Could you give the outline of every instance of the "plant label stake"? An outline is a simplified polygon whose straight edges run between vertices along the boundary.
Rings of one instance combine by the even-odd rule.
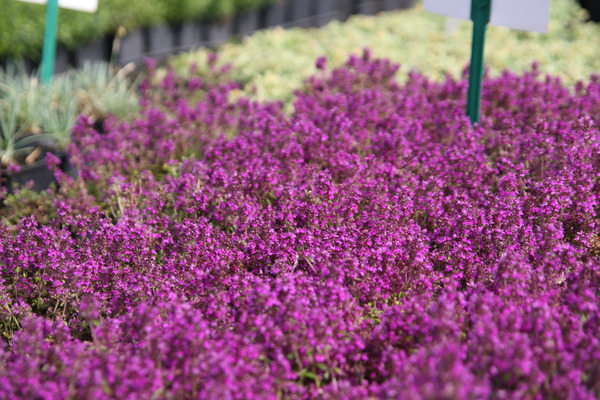
[[[478,123],[480,119],[481,103],[481,97],[484,67],[484,57],[485,37],[487,26],[490,20],[491,10],[491,0],[472,0],[471,11],[471,18],[473,22],[472,49],[469,77],[469,83],[467,107],[467,113],[472,123]]]
[[[469,85],[467,105],[467,114],[473,124],[480,122],[482,82],[483,80],[485,37],[488,23],[511,28],[546,33],[548,25],[550,9],[550,0],[455,0],[451,1],[445,0],[425,0],[424,5],[428,11],[464,19],[471,19],[473,23],[472,48],[469,76]]]
[[[99,0],[17,0],[20,1],[41,4],[47,3],[46,22],[42,55],[41,72],[40,76],[42,84],[47,84],[51,81],[54,71],[56,56],[58,19],[59,13],[59,7],[67,8],[76,10],[93,13],[97,10]]]

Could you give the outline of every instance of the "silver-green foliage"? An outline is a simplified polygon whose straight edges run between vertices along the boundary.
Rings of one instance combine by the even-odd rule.
[[[72,85],[72,90],[77,100],[78,106],[78,111],[90,116],[95,119],[103,119],[112,114],[120,118],[127,118],[136,112],[138,108],[137,85],[126,77],[128,72],[126,69],[118,70],[105,63],[85,63],[80,70],[74,70],[64,78]]]
[[[27,74],[22,66],[9,65],[6,70],[0,70],[0,127],[2,136],[0,140],[0,153],[4,166],[14,161],[17,156],[31,151],[31,143],[42,139],[52,143],[62,149],[69,143],[73,127],[79,114],[83,113],[98,121],[111,115],[126,118],[137,113],[138,105],[136,86],[125,75],[123,70],[119,71],[105,63],[88,63],[82,68],[54,78],[48,85],[41,85],[37,76]]]

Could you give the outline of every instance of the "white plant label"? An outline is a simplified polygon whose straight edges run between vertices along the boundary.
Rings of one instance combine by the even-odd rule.
[[[550,13],[550,0],[491,0],[491,10],[490,23],[494,25],[507,27],[515,29],[547,33]],[[432,12],[463,19],[471,20],[471,0],[424,0],[424,5],[426,10]]]
[[[72,9],[75,10],[92,13],[96,12],[98,7],[98,0],[59,0],[58,5],[62,8]],[[40,4],[46,4],[48,0],[17,0],[20,1],[33,3]]]

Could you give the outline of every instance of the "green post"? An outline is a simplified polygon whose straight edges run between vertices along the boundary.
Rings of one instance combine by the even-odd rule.
[[[482,84],[484,68],[484,57],[485,37],[487,26],[490,20],[491,8],[491,0],[472,0],[471,7],[471,18],[473,22],[472,53],[471,57],[469,81],[469,86],[467,108],[467,112],[473,124],[480,122]]]
[[[42,55],[41,72],[41,80],[42,84],[48,84],[51,80],[54,73],[55,63],[56,58],[57,38],[58,15],[59,13],[58,0],[47,0],[47,6],[46,23]]]

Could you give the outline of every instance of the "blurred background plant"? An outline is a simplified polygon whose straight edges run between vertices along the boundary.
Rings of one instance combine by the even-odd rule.
[[[93,14],[83,13],[66,9],[61,9],[60,16],[58,38],[59,43],[70,49],[74,49],[96,39],[115,35],[119,29],[130,32],[138,28],[167,23],[176,23],[193,20],[215,20],[231,16],[238,10],[257,9],[282,0],[158,0],[150,2],[143,0],[100,0],[97,12]],[[20,2],[13,0],[0,0],[0,61],[4,60],[28,58],[36,61],[40,58],[43,40],[43,28],[45,21],[45,8],[40,5]]]
[[[137,93],[137,81],[129,79],[133,70],[132,65],[119,69],[106,63],[85,63],[80,70],[74,70],[67,74],[63,79],[72,85],[77,101],[77,112],[86,114],[96,121],[101,121],[112,115],[122,118],[134,117],[139,108]]]
[[[600,1],[596,0],[577,0],[580,5],[588,11],[590,21],[599,22],[600,22]]]
[[[50,139],[50,135],[41,133],[39,129],[39,121],[38,114],[42,105],[41,97],[42,91],[38,89],[37,81],[29,77],[22,65],[9,65],[6,71],[0,71],[0,119],[1,141],[0,145],[1,163],[4,167],[17,162],[22,158],[21,164],[28,164],[35,161],[36,149],[35,142],[39,140]]]
[[[40,84],[36,74],[30,75],[26,73],[23,64],[11,64],[4,70],[0,68],[0,127],[2,131],[2,163],[6,165],[13,162],[22,163],[17,156],[29,156],[35,148],[31,143],[36,143],[47,149],[64,149],[71,139],[71,132],[79,114],[84,113],[100,123],[110,115],[122,118],[135,116],[138,109],[136,86],[127,76],[128,69],[118,70],[106,63],[87,63],[80,69],[56,77],[46,86]]]
[[[5,101],[3,100],[0,107],[0,162],[5,166],[11,163],[19,154],[29,151],[29,147],[23,142],[24,138],[20,137],[20,129],[18,122],[17,115],[21,106],[21,101],[16,97],[11,96]]]

